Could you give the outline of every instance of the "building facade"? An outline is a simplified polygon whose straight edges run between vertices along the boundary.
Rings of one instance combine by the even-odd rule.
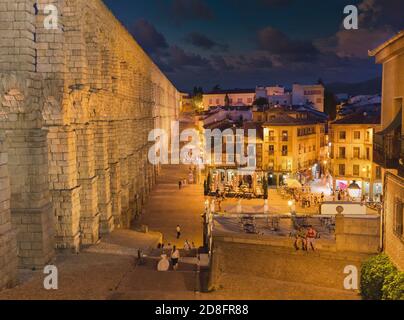
[[[382,175],[381,167],[373,163],[373,136],[375,132],[380,130],[380,112],[376,111],[372,113],[361,112],[347,116],[341,119],[335,121],[330,124],[331,160],[331,165],[330,170],[333,177],[333,189],[337,191],[342,190],[346,190],[351,183],[355,181],[362,187],[362,195],[369,197],[372,200],[379,200],[383,192]]]
[[[207,93],[203,95],[203,106],[205,110],[206,110],[212,107],[223,106],[252,106],[255,100],[256,94],[255,89],[235,89],[233,90],[220,90]]]
[[[294,84],[292,92],[292,105],[301,105],[312,104],[316,110],[321,111],[319,112],[324,112],[325,94],[325,90],[324,86],[320,84],[316,85],[306,85]]]
[[[292,105],[292,93],[281,86],[276,86],[272,87],[257,87],[256,90],[256,97],[259,98],[264,98],[268,100],[268,104],[271,105],[279,105],[288,106]]]
[[[327,160],[326,127],[326,123],[325,119],[318,119],[310,118],[307,112],[288,112],[277,110],[273,110],[265,113],[265,118],[262,123],[263,131],[262,166],[264,171],[268,172],[270,185],[282,185],[285,178],[295,178],[304,183],[320,176],[323,169],[322,163]]]
[[[375,57],[376,62],[383,65],[382,115],[382,130],[376,133],[374,147],[375,156],[374,161],[379,165],[383,167],[385,196],[384,201],[383,224],[383,248],[398,268],[404,271],[404,137],[404,129],[403,125],[404,115],[403,111],[404,91],[404,31],[401,32],[374,50],[370,52],[370,56]]]

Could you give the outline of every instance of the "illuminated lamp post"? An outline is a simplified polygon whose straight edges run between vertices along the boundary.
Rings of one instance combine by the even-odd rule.
[[[348,192],[351,198],[355,200],[361,197],[362,190],[358,184],[357,185],[356,181],[354,181],[349,185],[348,190]]]

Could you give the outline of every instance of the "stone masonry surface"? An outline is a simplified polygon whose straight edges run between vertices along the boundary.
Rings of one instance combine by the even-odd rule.
[[[27,268],[42,266],[52,260],[56,249],[78,251],[82,245],[92,245],[115,228],[127,228],[135,214],[140,212],[155,181],[158,170],[147,161],[149,131],[156,127],[168,130],[171,122],[178,118],[180,94],[177,90],[100,0],[0,0],[0,270],[0,288],[12,285],[15,278],[17,266]],[[44,9],[50,3],[58,8],[58,28],[50,31],[44,27]]]

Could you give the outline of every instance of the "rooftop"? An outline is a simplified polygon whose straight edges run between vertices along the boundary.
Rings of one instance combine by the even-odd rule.
[[[205,93],[205,95],[222,94],[254,94],[256,93],[256,89],[244,89],[234,88],[236,89],[218,90],[214,90],[207,93]]]
[[[350,124],[381,124],[381,110],[379,109],[372,110],[366,109],[362,109],[352,114],[348,115],[341,119],[332,122],[332,124],[345,124],[349,125]]]

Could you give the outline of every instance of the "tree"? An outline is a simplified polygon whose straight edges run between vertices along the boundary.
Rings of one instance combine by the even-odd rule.
[[[254,102],[254,105],[257,106],[261,107],[264,106],[268,106],[269,104],[268,99],[264,97],[259,97],[261,98],[257,98]]]
[[[325,113],[329,115],[330,119],[330,120],[334,120],[336,118],[337,112],[337,100],[334,93],[326,89],[325,92],[325,101],[324,103]]]
[[[228,95],[229,94],[226,94],[225,99],[225,104],[226,108],[228,106],[230,106],[230,99]]]
[[[199,110],[203,109],[203,88],[201,87],[197,87],[195,86],[193,90],[192,101],[192,105],[195,110]]]
[[[216,84],[212,89],[212,91],[220,91],[221,90],[221,86],[218,84]]]
[[[318,84],[322,85],[325,89],[325,94],[324,109],[325,113],[329,115],[330,119],[330,120],[334,120],[336,118],[337,112],[337,100],[334,93],[330,90],[327,87],[324,82],[320,77],[317,82]]]

